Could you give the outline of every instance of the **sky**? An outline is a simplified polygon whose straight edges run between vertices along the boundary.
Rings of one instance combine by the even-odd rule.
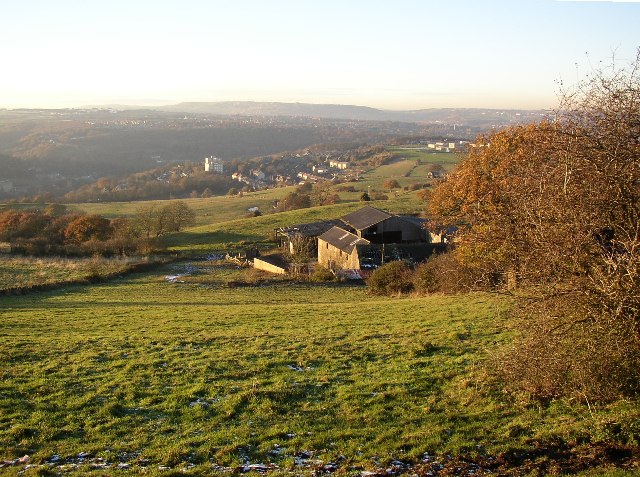
[[[0,0],[0,108],[56,108],[111,104],[162,105],[188,101],[267,101],[348,104],[399,110],[447,107],[467,107],[533,109],[555,107],[561,86],[574,84],[599,68],[630,64],[640,45],[640,1],[543,0],[281,0]]]

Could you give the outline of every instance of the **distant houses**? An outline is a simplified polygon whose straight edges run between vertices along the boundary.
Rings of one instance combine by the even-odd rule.
[[[329,163],[329,167],[335,169],[344,170],[348,169],[349,165],[349,162],[337,160],[330,160]]]
[[[246,174],[239,172],[235,172],[231,174],[231,179],[241,182],[249,186],[257,189],[267,187],[272,181],[277,183],[286,181],[288,178],[281,176],[277,176],[275,177],[269,176],[259,169],[252,169]]]

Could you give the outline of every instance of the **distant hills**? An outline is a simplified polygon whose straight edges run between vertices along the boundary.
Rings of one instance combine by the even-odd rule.
[[[186,102],[173,105],[154,107],[153,109],[170,112],[180,112],[196,114],[238,115],[249,116],[298,116],[314,118],[378,121],[390,121],[420,123],[441,123],[467,125],[472,126],[505,125],[539,120],[549,111],[541,110],[484,109],[472,108],[434,108],[417,110],[401,111],[383,110],[369,107],[349,105],[271,102],[231,101],[223,102]]]

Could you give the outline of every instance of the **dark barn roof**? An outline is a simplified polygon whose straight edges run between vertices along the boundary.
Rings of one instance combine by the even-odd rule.
[[[321,235],[330,229],[334,226],[342,225],[342,221],[338,219],[331,220],[327,220],[300,224],[280,228],[279,232],[289,237],[296,235],[301,235],[305,237],[316,237]]]
[[[394,216],[383,211],[370,206],[366,206],[343,217],[342,220],[353,227],[357,230],[363,230],[393,217]]]
[[[333,227],[328,231],[321,235],[319,238],[347,253],[351,253],[357,245],[368,245],[370,242],[355,235],[339,227]]]
[[[403,220],[421,228],[426,228],[426,226],[429,222],[429,220],[427,219],[413,216],[409,216],[403,215],[398,217]]]

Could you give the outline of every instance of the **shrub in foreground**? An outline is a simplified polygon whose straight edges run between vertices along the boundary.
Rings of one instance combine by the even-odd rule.
[[[319,265],[315,267],[315,268],[311,276],[311,281],[316,282],[330,282],[338,280],[336,276],[332,271],[325,267]]]
[[[393,261],[382,266],[374,271],[367,281],[369,292],[375,295],[397,295],[410,292],[414,289],[412,279],[412,270],[405,262],[399,261]]]
[[[486,285],[476,271],[464,265],[456,256],[454,252],[448,252],[434,255],[425,262],[417,266],[412,277],[415,291],[420,294],[441,293],[453,294],[457,293],[468,292],[473,290],[486,289]]]

